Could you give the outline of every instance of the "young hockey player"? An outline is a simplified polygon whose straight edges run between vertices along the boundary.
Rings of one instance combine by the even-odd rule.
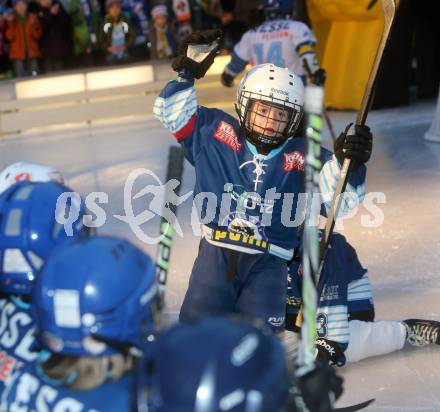
[[[72,239],[56,247],[36,279],[32,298],[36,332],[41,349],[35,362],[28,364],[16,373],[2,395],[2,411],[25,410],[130,412],[136,404],[136,366],[139,358],[150,343],[154,329],[154,305],[157,289],[155,278],[155,266],[150,258],[126,240],[110,237],[94,237],[86,239]]]
[[[249,63],[253,65],[265,63],[271,63],[279,67],[286,67],[301,78],[305,82],[308,75],[304,68],[304,62],[306,62],[310,70],[313,83],[318,84],[323,84],[325,77],[325,71],[319,68],[314,50],[316,42],[315,36],[307,25],[299,21],[295,21],[288,18],[292,11],[292,1],[284,0],[262,0],[262,5],[267,20],[258,27],[248,30],[234,47],[230,62],[225,68],[221,76],[221,81],[224,86],[232,87],[234,79],[238,74],[242,72]]]
[[[0,332],[0,394],[4,385],[17,370],[25,364],[35,359],[36,355],[32,349],[34,341],[34,332],[31,314],[30,296],[38,272],[55,246],[68,238],[63,226],[55,221],[55,212],[58,198],[65,192],[71,192],[69,188],[54,182],[38,183],[25,181],[16,183],[0,195],[0,315],[1,319]],[[70,207],[70,213],[75,213],[78,218],[78,224],[72,225],[72,237],[87,236],[88,230],[82,224],[82,218],[85,212],[82,206],[72,203]]]
[[[180,314],[181,321],[191,321],[201,317],[234,312],[263,320],[276,329],[284,329],[287,262],[292,258],[294,249],[298,246],[296,222],[289,219],[297,214],[298,194],[303,192],[304,139],[291,139],[301,118],[304,92],[301,80],[290,71],[268,64],[254,66],[243,79],[238,89],[236,107],[239,120],[220,110],[198,106],[194,86],[194,78],[202,78],[214,59],[220,34],[217,30],[196,32],[188,36],[172,66],[179,74],[179,81],[169,81],[155,102],[154,113],[186,150],[186,158],[195,167],[196,181],[194,193],[196,203],[200,208],[203,235]],[[341,159],[345,156],[353,159],[356,164],[347,189],[354,196],[344,207],[354,207],[364,195],[365,163],[370,157],[372,146],[372,135],[367,127],[356,127],[343,134],[335,155],[323,150],[320,189],[326,202],[330,201],[338,180]]]
[[[4,192],[8,188],[15,183],[19,181],[23,181],[44,182],[53,181],[64,184],[64,176],[54,167],[36,163],[21,161],[10,165],[3,170],[0,174],[0,194]]]
[[[341,234],[334,233],[332,237],[331,246],[328,251],[319,283],[320,295],[317,314],[318,336],[316,344],[318,352],[318,358],[342,367],[347,362],[353,362],[374,356],[386,354],[403,348],[406,343],[416,346],[424,346],[430,344],[440,344],[440,322],[428,320],[412,319],[401,321],[375,321],[375,316],[372,290],[369,280],[367,271],[361,264],[354,249]],[[302,271],[300,262],[295,262],[289,268],[290,272],[287,302],[286,329],[299,332],[296,320],[302,301],[301,285]]]
[[[288,370],[282,345],[276,337],[264,329],[243,321],[217,318],[212,318],[193,325],[176,325],[157,338],[150,368],[150,383],[148,411],[153,412],[220,412],[224,411],[245,412],[279,412],[314,411],[328,412],[332,410],[330,399],[337,399],[342,392],[342,380],[329,365],[320,364],[311,372],[296,380]]]

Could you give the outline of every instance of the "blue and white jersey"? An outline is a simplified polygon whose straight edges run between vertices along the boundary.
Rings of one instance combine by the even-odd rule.
[[[250,253],[268,252],[289,261],[298,243],[297,228],[302,223],[304,202],[298,200],[303,196],[305,138],[289,139],[280,147],[265,155],[259,154],[254,146],[247,141],[237,119],[220,110],[198,106],[195,89],[192,81],[169,81],[154,103],[154,114],[184,147],[187,160],[195,167],[196,179],[194,196],[205,226],[205,238],[212,243]],[[322,150],[323,166],[320,175],[320,188],[325,206],[329,207],[340,173],[340,167],[334,155],[326,150]],[[364,197],[366,168],[363,166],[351,175],[347,189],[352,195],[342,206],[343,212],[356,206]]]
[[[319,68],[317,64],[316,57],[312,47],[316,44],[316,39],[309,27],[302,22],[284,19],[268,21],[257,27],[246,32],[235,46],[233,50],[231,62],[225,67],[225,72],[234,77],[242,71],[248,63],[254,65],[266,63],[271,63],[279,67],[286,67],[299,76],[305,76],[302,59],[306,59],[311,69],[312,73]]]
[[[0,395],[4,388],[9,382],[11,378],[17,371],[22,369],[26,364],[34,361],[37,356],[34,346],[34,325],[30,313],[30,305],[25,304],[13,296],[0,297]]]
[[[331,340],[340,344],[344,351],[347,347],[350,338],[348,323],[352,312],[370,311],[373,306],[372,290],[367,271],[360,262],[355,250],[341,234],[333,233],[332,239],[323,268],[319,284],[322,289],[317,310],[317,331],[318,337]],[[290,267],[287,294],[287,314],[297,315],[300,309],[302,301],[302,270],[299,262],[294,262]]]
[[[15,374],[14,378],[1,395],[0,412],[11,412],[15,411],[28,412],[127,412],[134,410],[136,391],[134,384],[134,374],[126,374],[119,380],[106,383],[97,388],[90,390],[72,390],[62,386],[55,386],[41,377],[34,362]]]

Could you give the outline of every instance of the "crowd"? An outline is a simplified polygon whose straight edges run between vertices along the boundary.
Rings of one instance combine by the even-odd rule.
[[[19,0],[5,0],[0,7],[0,78],[30,76],[62,70],[165,58],[171,58],[175,56],[178,43],[185,36],[195,30],[214,28],[221,28],[225,34],[224,47],[230,50],[248,28],[261,22],[262,16],[256,2],[231,0]]]

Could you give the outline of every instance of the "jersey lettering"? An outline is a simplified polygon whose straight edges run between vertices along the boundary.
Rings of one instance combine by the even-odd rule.
[[[30,362],[37,358],[37,353],[30,351],[34,341],[34,330],[32,326],[32,320],[29,314],[18,309],[14,303],[1,300],[0,306],[1,310],[0,323],[0,346],[4,349],[9,349],[8,354],[17,356],[17,357],[26,362]],[[22,336],[24,329],[27,332]]]
[[[15,400],[10,404],[10,412],[29,412],[29,407],[32,396],[36,395],[35,402],[35,407],[38,412],[82,412],[84,409],[84,404],[70,397],[66,397],[56,401],[58,394],[57,390],[47,385],[41,385],[38,379],[34,376],[28,373],[24,373],[19,377],[19,381],[16,387]]]
[[[257,58],[257,63],[260,64],[267,63],[271,63],[279,67],[285,67],[285,62],[282,55],[282,44],[279,40],[275,42],[270,42],[267,52],[265,54],[264,47],[265,44],[259,43],[254,44],[254,51]]]

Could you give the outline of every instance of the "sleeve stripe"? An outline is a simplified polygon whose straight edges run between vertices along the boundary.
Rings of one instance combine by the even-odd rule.
[[[182,129],[188,130],[192,130],[190,125],[187,129],[186,127],[191,121],[194,123],[193,117],[197,110],[197,101],[194,87],[190,87],[172,94],[168,97],[161,96],[157,98],[153,107],[153,113],[164,125],[170,132],[174,134]],[[192,128],[195,126],[192,123]]]
[[[173,134],[175,138],[179,141],[183,140],[184,139],[193,132],[197,117],[195,114],[194,114],[188,123],[181,129]]]
[[[183,112],[191,112],[191,116],[197,108],[197,99],[194,95],[193,99],[183,100],[181,104],[178,104],[174,105],[167,116],[167,123],[171,123],[176,121],[182,113]]]
[[[361,283],[354,283],[353,281],[353,284],[349,284],[348,286],[348,290],[351,291],[352,291],[361,287],[365,287],[371,288],[371,286],[369,282]]]
[[[295,50],[297,51],[302,47],[306,45],[314,46],[315,44],[314,42],[310,40],[306,40],[306,41],[301,42],[297,44]]]

